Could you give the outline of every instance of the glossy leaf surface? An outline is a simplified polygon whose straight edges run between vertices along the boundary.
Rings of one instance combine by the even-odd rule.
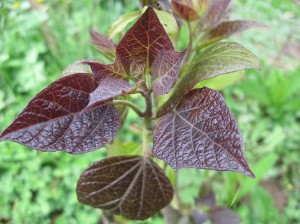
[[[117,157],[111,157],[97,162],[93,164],[86,170],[82,174],[78,182],[77,191],[78,200],[82,203],[109,211],[115,214],[119,214],[129,219],[144,220],[148,218],[156,213],[171,202],[173,195],[173,189],[168,179],[160,168],[152,160],[143,158],[139,156],[119,156]]]
[[[172,8],[174,13],[178,16],[182,18],[187,21],[193,21],[199,19],[198,13],[191,7],[187,5],[183,4],[180,2],[176,0],[172,0],[171,3]]]
[[[267,27],[261,23],[255,21],[247,20],[236,20],[234,21],[226,21],[221,23],[217,26],[211,30],[205,35],[204,39],[207,40],[215,39],[217,41],[228,37],[237,33],[239,33],[252,28],[262,28]]]
[[[27,146],[33,148],[43,151],[64,151],[73,154],[79,154],[94,150],[102,147],[114,139],[120,125],[120,115],[116,108],[112,105],[97,106],[83,112],[89,102],[90,93],[94,91],[98,84],[94,80],[89,74],[75,74],[63,78],[55,82],[34,97],[27,106],[16,119],[0,136],[0,141],[7,140],[14,141]]]
[[[124,65],[128,66],[136,61],[142,64],[146,64],[148,68],[152,63],[158,54],[162,50],[172,50],[174,49],[170,39],[167,34],[164,28],[161,24],[153,8],[149,7],[146,11],[136,23],[129,29],[120,42],[116,49],[118,55],[121,59]]]
[[[160,119],[154,133],[154,145],[153,151],[156,156],[163,160],[176,170],[184,167],[188,167],[226,171],[240,172],[250,177],[254,177],[244,157],[242,136],[233,115],[225,103],[220,93],[211,89],[205,88],[200,89],[195,89],[189,92],[182,100],[176,108],[174,112],[169,113]]]
[[[178,78],[179,71],[181,62],[185,54],[185,51],[181,52],[173,51],[175,50],[171,50],[169,51],[161,51],[154,61],[151,69],[151,73],[153,80],[152,86],[153,90],[153,92],[160,95],[167,94]]]
[[[250,68],[260,69],[261,67],[260,63],[257,57],[252,53],[246,49],[242,46],[236,43],[225,42],[221,42],[213,45],[208,48],[203,52],[197,56],[196,56],[191,65],[184,75],[183,75],[182,79],[178,80],[174,88],[175,92],[159,110],[156,116],[160,117],[172,110],[185,94],[191,90],[196,84],[203,80],[214,77],[224,74],[242,70]]]
[[[93,30],[90,30],[89,32],[90,34],[92,43],[98,50],[99,51],[104,54],[114,55],[116,50],[116,47],[114,43],[106,36],[102,34],[97,31]]]
[[[225,14],[225,12],[227,8],[231,1],[232,0],[210,0],[210,2],[207,10],[205,14],[202,19],[202,25],[201,29],[205,29],[212,26],[216,25],[221,19]]]

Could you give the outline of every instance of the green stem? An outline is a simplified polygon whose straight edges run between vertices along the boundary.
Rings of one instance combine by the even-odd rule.
[[[145,113],[144,113],[140,110],[133,104],[131,102],[123,100],[114,100],[113,103],[115,105],[117,104],[127,106],[129,107],[137,113],[140,117],[144,117],[145,115]]]

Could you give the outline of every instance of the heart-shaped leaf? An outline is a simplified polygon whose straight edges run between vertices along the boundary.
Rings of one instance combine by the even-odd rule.
[[[177,0],[172,0],[171,3],[172,9],[175,14],[180,17],[187,21],[193,21],[199,19],[199,16],[197,12],[193,8],[188,5],[183,4]]]
[[[91,30],[89,31],[91,38],[92,43],[97,49],[97,50],[105,55],[109,55],[114,56],[116,51],[116,47],[114,43],[106,36],[95,30]]]
[[[173,51],[175,50],[172,50],[168,51],[161,51],[155,59],[151,68],[151,73],[153,80],[152,84],[153,92],[160,95],[167,94],[178,78],[179,71],[181,62],[184,56],[186,51],[181,52]]]
[[[156,117],[160,117],[171,111],[187,92],[188,92],[198,83],[203,80],[214,77],[220,75],[250,68],[261,69],[261,65],[257,57],[252,53],[239,44],[235,43],[224,42],[220,42],[213,45],[208,48],[194,59],[191,65],[183,75],[182,79],[178,80],[174,88],[175,90],[171,96],[166,102],[159,110]]]
[[[225,38],[252,28],[265,28],[267,27],[263,24],[255,21],[247,20],[237,20],[233,21],[226,21],[221,23],[217,26],[211,30],[204,36],[203,40],[210,40],[218,41]]]
[[[200,89],[195,89],[189,92],[182,100],[176,108],[174,112],[169,113],[160,119],[154,133],[154,145],[153,151],[156,156],[163,160],[176,170],[185,167],[189,167],[225,171],[233,171],[242,173],[250,177],[255,177],[249,168],[247,163],[243,156],[243,147],[242,136],[233,115],[225,103],[220,93],[211,89],[205,88]]]
[[[207,10],[202,19],[202,23],[201,21],[202,26],[201,29],[203,30],[216,25],[221,19],[225,14],[225,12],[227,8],[231,1],[232,0],[210,0],[210,2]]]
[[[75,74],[64,77],[55,82],[34,97],[27,106],[16,119],[0,136],[0,141],[9,140],[43,151],[64,151],[73,154],[79,154],[94,150],[102,147],[114,139],[120,125],[120,116],[118,110],[112,105],[104,105],[96,106],[88,110],[85,109],[89,102],[90,93],[94,91],[97,86],[97,84],[93,77],[88,74]]]
[[[172,50],[174,49],[170,39],[160,21],[153,8],[149,7],[146,11],[134,25],[129,29],[120,42],[116,49],[118,55],[128,70],[131,63],[132,64],[135,59],[140,63],[144,64],[149,68],[152,64],[152,63],[158,54],[161,50]]]
[[[168,179],[163,172],[162,169],[151,160],[138,156],[120,156],[116,157],[112,157],[96,162],[83,172],[78,182],[77,189],[77,196],[79,201],[90,206],[107,210],[115,214],[123,215],[125,218],[139,220],[145,220],[159,211],[171,202],[173,195],[173,189]]]

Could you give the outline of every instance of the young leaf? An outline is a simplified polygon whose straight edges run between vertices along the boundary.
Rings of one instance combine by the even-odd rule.
[[[250,68],[260,69],[261,67],[260,63],[257,57],[251,52],[240,45],[236,43],[222,42],[213,45],[208,48],[202,53],[193,60],[191,65],[180,81],[179,79],[174,87],[175,91],[163,106],[159,110],[156,117],[160,117],[172,110],[185,94],[193,88],[200,81],[220,75]]]
[[[205,88],[200,89],[195,89],[186,94],[182,100],[176,108],[174,112],[169,113],[160,119],[154,133],[154,145],[153,151],[156,156],[163,160],[176,170],[184,167],[188,167],[226,171],[240,172],[250,177],[255,177],[249,168],[247,163],[243,156],[243,147],[242,136],[233,115],[225,103],[220,93],[211,89]]]
[[[153,80],[152,86],[153,90],[153,92],[160,95],[167,94],[178,78],[178,75],[181,62],[184,56],[186,51],[181,52],[173,51],[175,50],[166,51],[162,50],[155,59],[152,65],[151,69],[151,73]]]
[[[252,28],[263,28],[267,27],[263,24],[255,21],[247,20],[237,20],[233,21],[228,21],[220,23],[219,25],[211,30],[204,36],[203,40],[213,40],[218,41],[225,38]]]
[[[90,100],[87,109],[91,106],[110,99],[114,97],[126,94],[133,92],[138,88],[142,81],[137,82],[134,86],[131,86],[129,82],[125,77],[127,76],[122,64],[117,58],[113,64],[106,65],[98,62],[88,61],[82,63],[89,65],[95,77],[96,83],[97,81],[97,86],[95,90],[90,94]]]
[[[89,31],[91,38],[92,43],[97,49],[97,50],[105,55],[109,55],[114,56],[116,51],[116,47],[114,43],[106,36],[102,34],[97,31],[93,30],[91,30]]]
[[[199,16],[197,12],[191,7],[187,5],[183,4],[177,0],[172,0],[171,3],[172,8],[174,13],[178,16],[182,18],[187,21],[193,21],[199,19]]]
[[[161,50],[174,50],[172,43],[165,30],[159,20],[153,8],[149,7],[146,11],[140,18],[128,31],[124,36],[120,42],[116,49],[118,55],[121,59],[124,65],[129,67],[131,63],[132,64],[134,60],[138,60],[140,64],[141,63],[145,63],[147,67],[151,66],[153,61]]]
[[[102,105],[83,111],[86,107],[89,101],[89,95],[96,88],[97,84],[93,78],[87,74],[74,74],[60,79],[49,86],[33,98],[27,106],[16,119],[0,136],[0,141],[9,140],[43,151],[64,151],[73,154],[79,154],[94,150],[102,147],[114,139],[120,125],[120,115],[116,108],[112,105]]]
[[[207,10],[202,19],[202,23],[201,21],[202,26],[201,29],[203,30],[216,25],[221,19],[224,15],[227,8],[231,1],[232,0],[211,0]]]
[[[117,157],[111,157],[97,162],[91,165],[80,177],[77,187],[77,196],[79,201],[90,206],[107,210],[115,214],[123,215],[125,218],[137,220],[145,220],[156,213],[170,203],[173,196],[173,189],[168,179],[158,165],[151,160],[138,156],[119,156]]]

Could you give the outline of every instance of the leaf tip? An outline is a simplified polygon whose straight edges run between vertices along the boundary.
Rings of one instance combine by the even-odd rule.
[[[248,168],[244,174],[249,177],[253,179],[256,179],[256,177],[254,173]]]

